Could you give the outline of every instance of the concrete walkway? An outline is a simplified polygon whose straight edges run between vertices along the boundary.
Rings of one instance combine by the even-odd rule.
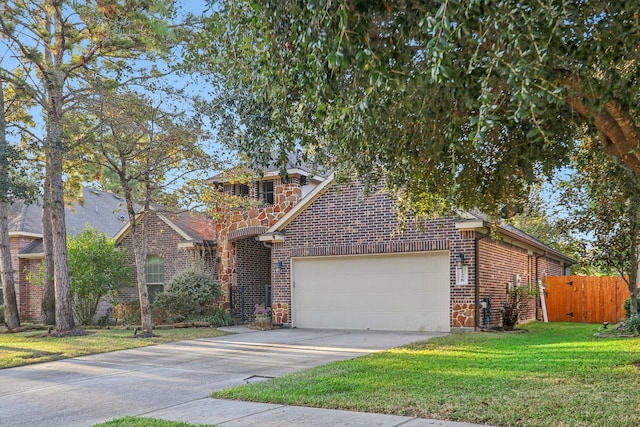
[[[467,427],[472,425],[406,417],[211,399],[207,397],[212,391],[263,380],[339,360],[344,360],[433,337],[438,334],[391,332],[284,329],[267,331],[255,331],[242,326],[228,329],[236,335],[178,342],[15,368],[0,370],[0,426],[87,426],[127,415],[167,419],[199,424],[231,426],[445,426]]]

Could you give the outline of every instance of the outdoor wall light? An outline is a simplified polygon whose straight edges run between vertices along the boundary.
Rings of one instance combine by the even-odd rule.
[[[283,261],[277,261],[275,270],[277,274],[280,274],[282,271],[283,265]]]
[[[458,268],[462,268],[464,264],[464,254],[462,253],[458,253],[455,259],[456,265]]]

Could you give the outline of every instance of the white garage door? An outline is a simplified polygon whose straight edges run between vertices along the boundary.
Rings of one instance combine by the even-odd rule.
[[[448,252],[430,252],[393,255],[329,257],[315,258],[294,258],[292,280],[292,326],[304,328],[355,329],[421,331],[450,331],[450,314],[449,257]]]

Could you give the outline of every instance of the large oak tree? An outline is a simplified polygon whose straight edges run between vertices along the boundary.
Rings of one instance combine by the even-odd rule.
[[[246,1],[217,1],[191,54],[219,86],[216,106],[220,138],[236,148],[252,154],[256,163],[264,163],[275,145],[283,152],[298,147],[336,170],[355,171],[362,180],[372,184],[385,174],[387,185],[400,199],[400,206],[417,213],[436,213],[452,208],[479,208],[494,214],[510,200],[526,195],[525,187],[567,163],[575,140],[585,128],[607,152],[625,162],[636,174],[640,174],[640,130],[637,125],[640,88],[638,60],[640,41],[637,7],[631,2],[549,0],[545,1],[415,0],[393,1]]]

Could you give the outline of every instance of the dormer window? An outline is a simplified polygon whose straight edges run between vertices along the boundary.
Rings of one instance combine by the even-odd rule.
[[[249,196],[249,186],[245,184],[235,184],[234,187],[234,195],[243,196]]]

